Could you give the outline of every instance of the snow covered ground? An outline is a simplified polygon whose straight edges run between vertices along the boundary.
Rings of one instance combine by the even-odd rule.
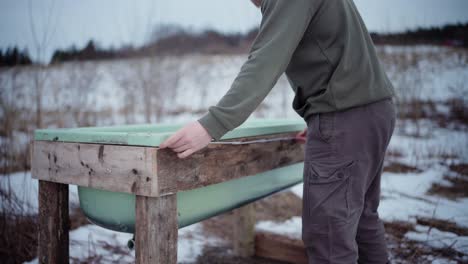
[[[409,104],[413,101],[424,102],[430,105],[430,112],[425,110],[416,118],[405,117],[397,121],[395,133],[390,143],[387,161],[382,183],[382,201],[378,212],[390,229],[395,223],[405,223],[410,227],[390,248],[394,263],[417,263],[400,252],[404,246],[411,250],[414,245],[425,255],[417,260],[429,263],[459,263],[468,262],[468,199],[466,191],[457,196],[447,195],[436,190],[433,186],[450,189],[460,182],[468,181],[466,170],[455,169],[468,165],[468,127],[465,121],[454,118],[452,100],[461,100],[466,109],[468,102],[468,52],[431,46],[393,47],[378,47],[379,54],[399,95],[398,100]],[[43,104],[46,126],[82,126],[89,122],[93,125],[105,125],[147,122],[143,101],[150,87],[151,122],[185,122],[197,118],[227,91],[245,56],[208,56],[191,55],[180,58],[171,58],[160,61],[153,58],[78,64],[72,63],[54,66],[39,74],[39,78],[44,78]],[[125,247],[130,235],[112,232],[93,225],[85,225],[71,231],[71,255],[76,262],[99,258],[100,263],[131,263],[135,254]],[[32,88],[37,69],[25,68],[21,69],[8,69],[0,71],[0,88],[2,100],[13,103],[14,108],[20,110],[17,120],[31,118],[34,105]],[[195,224],[179,230],[178,255],[180,262],[194,262],[206,247],[225,245],[226,241],[204,231],[202,224]],[[29,171],[0,176],[0,189],[12,191],[22,203],[22,214],[35,214],[37,207],[37,182],[30,179]],[[285,118],[299,118],[290,107],[293,95],[285,79],[281,78],[266,100],[254,113],[254,117]],[[257,223],[257,230],[278,233],[300,239],[301,221],[298,215],[283,222],[263,221]],[[27,129],[15,130],[11,138],[0,137],[0,146],[19,152],[23,151],[30,137]],[[302,184],[288,190],[302,199]],[[78,204],[76,188],[71,187],[70,200],[74,205]],[[2,200],[1,211],[17,205]],[[171,69],[173,73],[163,76],[158,72]],[[164,104],[161,115],[156,114],[159,104]],[[88,113],[76,112],[80,109],[87,109]],[[159,89],[170,84],[171,89]]]

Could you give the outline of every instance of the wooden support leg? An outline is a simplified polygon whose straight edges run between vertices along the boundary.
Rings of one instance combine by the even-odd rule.
[[[254,255],[255,251],[255,246],[254,242],[255,238],[255,212],[253,202],[240,208],[234,210],[233,225],[233,243],[234,253],[239,256],[245,257],[249,257]]]
[[[38,255],[39,263],[69,263],[69,206],[68,185],[44,181],[39,180],[39,206],[38,241]]]
[[[177,210],[177,203],[175,194],[159,197],[153,197],[137,196],[136,201],[136,217],[135,236],[136,264],[173,264],[177,263],[177,243],[178,233]]]

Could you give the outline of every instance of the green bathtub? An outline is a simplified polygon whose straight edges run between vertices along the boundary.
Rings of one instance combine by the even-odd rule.
[[[192,224],[233,209],[290,187],[302,181],[303,163],[298,163],[292,165],[257,174],[213,185],[177,193],[178,222],[179,228]],[[35,131],[35,140],[41,140],[88,143],[101,143],[143,146],[157,146],[179,128],[182,125],[164,124],[155,125],[132,125],[105,127],[91,127],[67,129],[44,129]],[[121,232],[134,233],[135,227],[135,196],[130,194],[113,192],[78,186],[78,190],[80,205],[84,213],[93,223],[108,229]],[[305,123],[301,120],[266,119],[248,121],[236,129],[226,134],[222,139],[232,139],[244,137],[299,131],[305,127]]]
[[[296,164],[266,172],[192,190],[179,192],[177,194],[178,223],[180,228],[222,213],[282,190],[301,182],[302,178],[303,163]],[[90,221],[102,227],[116,231],[122,232],[133,233],[135,229],[135,196],[130,194],[111,192],[83,187],[78,187],[80,205],[83,211]]]

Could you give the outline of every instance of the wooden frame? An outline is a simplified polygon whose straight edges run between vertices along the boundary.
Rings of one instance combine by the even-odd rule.
[[[177,212],[176,195],[178,191],[188,190],[247,176],[294,164],[303,161],[304,155],[303,145],[293,140],[273,140],[277,138],[293,138],[296,132],[240,138],[235,140],[252,142],[247,144],[210,144],[207,148],[181,161],[172,151],[155,147],[70,142],[34,141],[31,154],[32,168],[32,177],[40,181],[39,195],[39,263],[63,263],[68,261],[68,184],[89,187],[111,191],[136,194],[136,263],[177,263]],[[253,255],[253,227],[251,207],[239,208],[238,223],[235,228],[238,234],[242,234],[234,244],[237,252],[242,255]],[[254,142],[260,139],[264,142]]]

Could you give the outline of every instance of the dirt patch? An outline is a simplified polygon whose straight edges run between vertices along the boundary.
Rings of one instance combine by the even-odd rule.
[[[408,222],[400,221],[393,221],[391,222],[384,222],[384,225],[386,233],[391,235],[397,238],[402,239],[405,235],[407,232],[414,231],[414,224]]]
[[[444,179],[448,181],[451,184],[447,185],[438,183],[433,183],[427,193],[431,195],[436,195],[448,198],[448,199],[455,200],[461,198],[468,197],[468,177],[464,176],[455,176],[457,177],[449,176],[444,176]]]
[[[232,246],[231,242],[232,240],[232,220],[233,212],[231,211],[208,219],[201,222],[203,226],[203,229],[207,236],[213,236],[218,237],[226,241],[228,246]]]
[[[430,228],[435,228],[442,231],[449,232],[456,234],[460,236],[468,236],[468,228],[459,226],[455,223],[451,221],[437,219],[431,218],[418,217],[417,220],[417,224],[432,227]]]
[[[252,257],[248,258],[235,256],[226,253],[230,249],[226,247],[222,248],[223,247],[208,247],[204,249],[203,254],[197,259],[196,264],[286,264],[285,262],[281,262],[262,258],[256,257]]]
[[[2,234],[0,237],[0,256],[1,262],[6,264],[11,263],[22,263],[36,258],[37,254],[37,216],[13,215],[12,214],[0,213],[0,233]],[[89,223],[80,209],[71,209],[72,214],[70,216],[70,229],[72,230]]]
[[[418,120],[422,118],[436,118],[438,115],[436,104],[434,101],[428,100],[411,100],[402,102],[404,101],[397,102],[398,113],[398,118],[401,119]]]
[[[20,263],[31,260],[36,257],[37,239],[36,226],[37,224],[36,217],[32,216],[2,216],[0,220],[0,233],[2,234],[0,237],[0,258],[4,264],[13,263]]]
[[[256,217],[256,221],[265,221],[267,220],[279,222],[283,222],[294,216],[300,216],[302,211],[302,199],[301,199],[291,192],[281,192],[260,200],[254,203]],[[231,246],[230,242],[232,237],[232,228],[225,228],[232,226],[233,212],[231,211],[221,215],[202,221],[204,231],[209,235],[219,237],[223,239]]]
[[[91,222],[87,219],[82,210],[80,207],[75,207],[77,208],[71,208],[70,211],[71,211],[70,218],[70,230],[73,230],[85,225],[91,224]]]
[[[463,99],[455,98],[448,101],[438,102],[430,100],[420,100],[400,101],[397,106],[398,110],[398,119],[416,121],[423,119],[428,119],[433,121],[440,127],[444,128],[465,129],[468,124],[468,107],[466,103]],[[438,110],[437,104],[444,104],[448,109],[448,113]]]
[[[401,158],[405,155],[399,151],[392,149],[388,149],[386,152],[386,157],[397,158]]]
[[[449,247],[439,248],[433,248],[419,242],[409,240],[404,238],[400,239],[390,236],[387,237],[387,242],[390,248],[391,254],[390,263],[402,263],[406,264],[408,263],[429,264],[434,263],[434,260],[443,258],[447,262],[439,262],[442,263],[447,263],[450,261],[454,261],[454,263],[466,263],[466,254],[461,253]]]
[[[420,173],[421,171],[421,170],[415,167],[410,166],[405,164],[394,162],[392,162],[384,166],[384,172],[399,173]]]
[[[432,248],[420,242],[407,239],[404,234],[414,230],[414,224],[402,221],[384,222],[386,233],[386,237],[389,249],[391,253],[391,263],[433,263],[434,258],[443,258],[454,261],[457,263],[466,263],[462,261],[467,255],[456,251],[449,246],[442,248]],[[448,223],[440,220],[431,221],[427,222],[427,219],[422,219],[418,219],[418,224],[425,224],[436,227],[437,226],[441,226],[446,228],[451,225],[444,226]],[[452,226],[450,230],[454,230]]]
[[[466,163],[462,163],[458,164],[454,164],[449,166],[449,169],[454,172],[461,176],[463,176],[468,177],[468,164]]]
[[[462,99],[457,98],[447,101],[447,103],[450,107],[449,116],[449,120],[463,125],[468,125],[468,107],[464,100]]]
[[[302,199],[297,196],[291,192],[282,192],[260,200],[254,203],[254,205],[256,212],[256,221],[262,221],[269,220],[279,222],[283,222],[289,219],[293,216],[301,216],[302,212]]]

